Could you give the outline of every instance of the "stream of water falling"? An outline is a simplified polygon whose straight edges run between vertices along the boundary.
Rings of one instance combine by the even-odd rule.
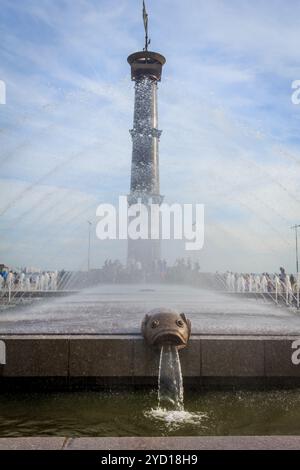
[[[159,367],[158,384],[158,407],[144,413],[147,418],[153,419],[164,423],[167,429],[171,431],[175,430],[179,427],[190,425],[200,425],[203,427],[202,421],[207,418],[207,413],[199,412],[189,412],[184,410],[184,402],[183,383],[180,360],[177,347],[170,345],[166,345],[161,347]]]
[[[158,403],[160,408],[170,410],[176,410],[181,411],[184,409],[183,392],[183,384],[180,359],[176,346],[169,345],[165,345],[161,347],[159,367],[158,386]]]

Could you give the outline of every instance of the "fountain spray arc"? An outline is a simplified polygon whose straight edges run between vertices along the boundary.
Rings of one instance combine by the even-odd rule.
[[[132,139],[132,153],[130,193],[128,197],[128,203],[129,207],[140,202],[149,209],[151,203],[160,205],[164,199],[160,194],[159,171],[159,140],[162,131],[158,129],[157,88],[157,83],[161,80],[162,68],[167,60],[161,54],[147,50],[151,40],[148,37],[148,15],[143,1],[143,16],[145,31],[145,46],[143,50],[129,55],[127,60],[131,68],[131,78],[135,83],[135,95],[133,127],[130,131]],[[151,239],[151,225],[150,210],[148,210],[148,239],[128,240],[128,261],[134,260],[140,262],[145,269],[151,268],[154,262],[160,259],[160,239]]]

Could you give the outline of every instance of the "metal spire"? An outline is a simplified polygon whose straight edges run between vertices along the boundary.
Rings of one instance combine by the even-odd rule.
[[[148,50],[148,47],[151,41],[152,40],[148,39],[148,15],[146,10],[145,1],[143,0],[143,18],[145,33],[145,46],[143,50],[146,51]]]

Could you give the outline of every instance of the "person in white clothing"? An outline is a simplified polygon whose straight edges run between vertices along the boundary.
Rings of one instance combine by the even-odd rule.
[[[264,294],[265,293],[268,291],[268,282],[267,278],[265,274],[262,274],[260,283],[261,287],[261,290]]]

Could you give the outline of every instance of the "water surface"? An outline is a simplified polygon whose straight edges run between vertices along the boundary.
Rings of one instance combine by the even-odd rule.
[[[0,437],[11,436],[152,436],[251,435],[300,435],[300,389],[295,390],[245,391],[229,391],[185,392],[184,411],[163,411],[157,408],[157,391],[122,392],[34,393],[5,393],[0,395]]]

